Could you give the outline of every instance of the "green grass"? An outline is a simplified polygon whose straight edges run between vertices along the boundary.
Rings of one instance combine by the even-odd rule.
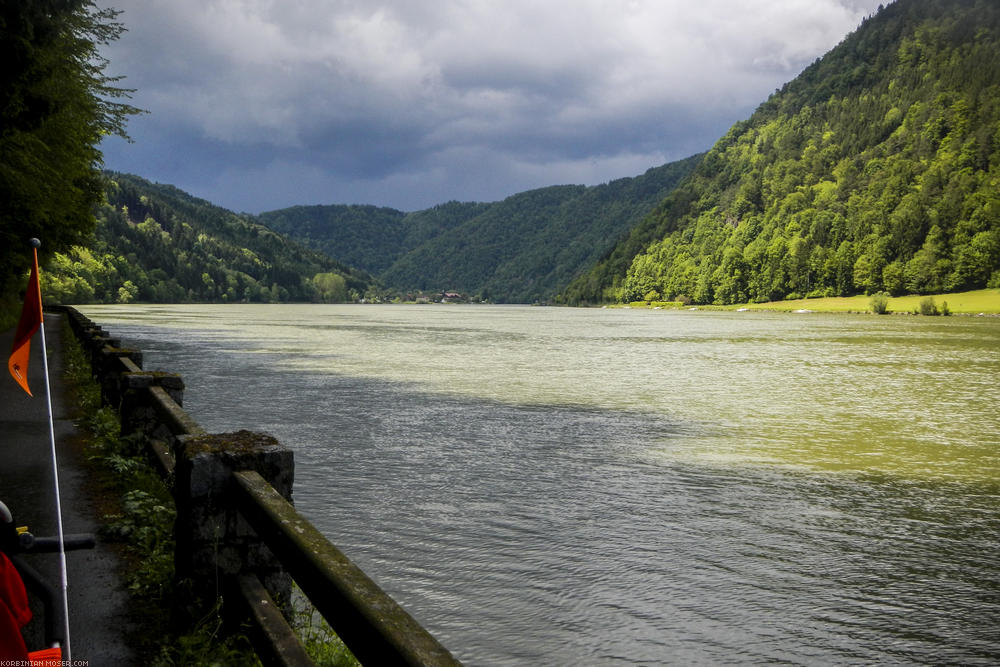
[[[293,621],[292,625],[307,653],[318,667],[360,667],[360,663],[297,586],[294,586],[292,595]]]
[[[849,297],[834,297],[727,306],[723,308],[730,310],[745,308],[752,310],[762,310],[792,312],[800,310],[808,310],[816,312],[871,312],[871,297],[864,295]],[[951,314],[1000,314],[1000,289],[985,289],[967,292],[931,295],[939,307],[945,301]],[[919,312],[920,302],[928,295],[908,295],[889,298],[888,309],[890,313],[908,313]]]
[[[708,305],[686,305],[679,302],[648,302],[640,301],[610,307],[661,309],[693,308],[711,310],[741,310],[791,312],[804,310],[826,313],[852,313],[871,312],[871,295],[858,295],[850,297],[835,297],[800,299],[762,303],[736,304],[724,306]],[[958,293],[949,293],[930,295],[909,295],[889,298],[888,309],[889,313],[920,313],[920,302],[930,296],[939,308],[946,302],[950,314],[979,315],[1000,315],[1000,289],[984,289]]]

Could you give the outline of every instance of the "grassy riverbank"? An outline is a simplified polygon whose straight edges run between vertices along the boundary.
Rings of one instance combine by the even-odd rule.
[[[743,310],[789,312],[805,311],[829,313],[871,312],[871,296],[860,295],[851,297],[834,297],[803,299],[773,302],[724,306],[696,306],[701,309],[726,310]],[[1000,289],[986,289],[966,292],[929,295],[939,307],[945,302],[951,314],[974,315],[1000,315]],[[928,298],[928,295],[908,295],[888,298],[888,312],[893,313],[914,313],[920,311],[920,302]],[[631,307],[692,308],[674,303],[649,303],[640,302],[630,304]]]

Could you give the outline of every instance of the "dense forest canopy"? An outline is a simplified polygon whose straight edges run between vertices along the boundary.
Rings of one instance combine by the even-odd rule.
[[[43,284],[43,296],[48,303],[209,302],[267,302],[312,301],[341,302],[361,298],[373,288],[371,277],[298,245],[255,221],[249,216],[236,214],[185,194],[172,186],[158,185],[130,175],[109,173],[105,204],[97,209],[98,224],[94,242],[86,247],[78,246],[52,257]]]
[[[258,216],[259,221],[275,231],[287,235],[320,252],[375,275],[381,274],[410,249],[429,239],[443,234],[484,210],[489,204],[450,202],[426,210],[408,214],[395,209],[368,205],[330,205],[298,206],[264,213]]]
[[[371,206],[298,206],[253,217],[221,209],[173,188],[123,174],[100,175],[96,140],[104,133],[124,134],[124,120],[134,109],[118,101],[129,94],[101,73],[104,63],[93,50],[122,31],[113,11],[99,11],[86,1],[18,3],[0,1],[0,46],[11,65],[0,77],[7,94],[0,107],[0,222],[3,284],[9,294],[29,255],[22,244],[31,235],[43,237],[49,255],[46,298],[56,302],[203,301],[235,302],[332,301],[450,291],[499,302],[553,301],[573,304],[664,300],[725,304],[860,293],[921,294],[1000,286],[1000,4],[993,0],[899,0],[883,8],[721,138],[710,152],[595,187],[564,185],[528,191],[494,203],[450,203],[410,213]]]
[[[449,203],[410,213],[370,206],[301,206],[262,214],[259,219],[270,227],[342,261],[374,273],[385,287],[397,292],[454,290],[498,302],[532,302],[549,300],[611,248],[617,239],[656,206],[696,165],[701,155],[647,170],[645,174],[591,187],[576,185],[553,186],[519,193],[497,203]]]
[[[138,110],[123,102],[131,91],[117,86],[118,79],[103,74],[107,61],[99,56],[98,47],[117,38],[123,29],[114,10],[101,10],[88,0],[1,0],[0,5],[0,197],[0,297],[8,297],[24,286],[20,278],[29,265],[31,236],[41,238],[43,256],[85,241],[94,229],[93,207],[103,198],[99,141],[108,133],[125,137],[125,120]]]
[[[894,294],[953,291],[1000,285],[1000,4],[993,0],[898,0],[865,22],[841,44],[768,99],[747,121],[736,124],[713,148],[692,175],[587,274],[573,283],[564,296],[570,303],[664,299],[723,304],[767,301],[806,296],[886,292]]]
[[[601,186],[555,186],[522,193],[496,203],[447,203],[412,213],[371,206],[299,206],[254,216],[234,213],[187,194],[171,186],[151,183],[134,175],[107,173],[106,202],[96,209],[97,227],[93,242],[52,256],[42,290],[50,303],[357,301],[394,299],[456,291],[467,297],[511,303],[547,300],[587,267],[687,175],[702,156],[694,157],[652,169],[641,177],[620,179]],[[379,282],[362,268],[379,272]]]

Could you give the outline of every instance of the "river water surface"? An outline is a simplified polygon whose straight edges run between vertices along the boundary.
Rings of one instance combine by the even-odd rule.
[[[81,307],[81,311],[145,354],[145,368],[181,373],[186,383],[185,408],[210,432],[249,428],[271,433],[296,452],[296,506],[464,662],[475,665],[756,664],[999,664],[1000,656],[1000,319],[938,318],[481,306],[131,305]]]

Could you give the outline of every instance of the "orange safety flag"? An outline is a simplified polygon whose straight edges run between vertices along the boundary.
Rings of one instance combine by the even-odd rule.
[[[15,335],[12,349],[8,364],[8,368],[11,374],[21,387],[31,396],[31,392],[27,382],[27,372],[30,353],[31,339],[37,331],[43,320],[42,315],[42,305],[38,274],[37,248],[33,248],[34,257],[21,315]]]

